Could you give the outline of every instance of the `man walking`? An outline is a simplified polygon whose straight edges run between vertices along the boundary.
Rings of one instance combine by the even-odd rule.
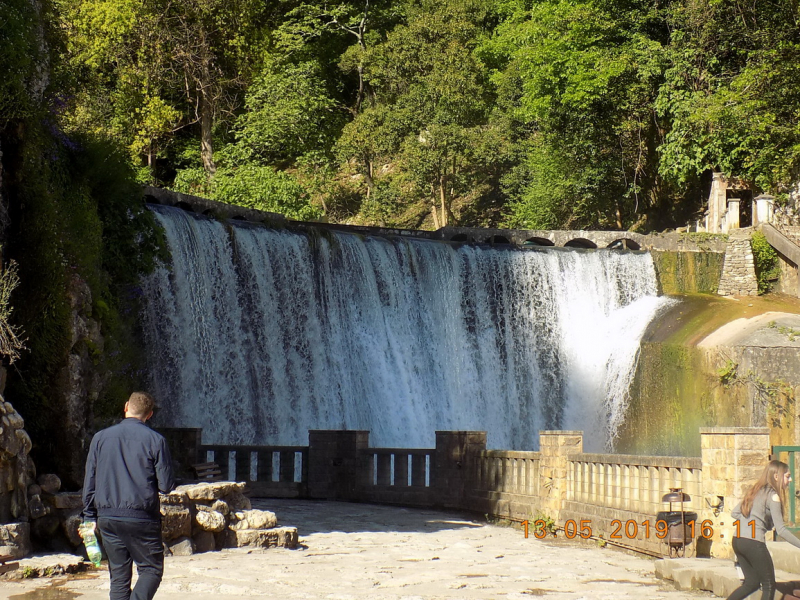
[[[124,406],[125,419],[118,424],[98,432],[93,438],[88,453],[83,493],[83,517],[85,521],[96,522],[109,565],[111,600],[151,600],[157,591],[163,574],[164,554],[161,533],[159,491],[166,494],[174,488],[171,458],[165,439],[145,424],[152,415],[155,405],[153,397],[143,392],[134,392]],[[133,591],[131,587],[133,562],[137,565],[138,579]]]

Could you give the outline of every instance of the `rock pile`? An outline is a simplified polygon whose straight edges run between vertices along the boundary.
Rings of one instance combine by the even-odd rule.
[[[278,527],[275,513],[252,508],[250,501],[243,493],[246,484],[234,482],[207,482],[180,486],[168,495],[162,497],[161,507],[163,539],[170,554],[185,555],[225,548],[247,547],[264,548],[280,546],[290,548],[296,547],[298,539],[296,527]]]
[[[29,456],[31,441],[24,428],[24,421],[14,408],[0,396],[0,555],[9,555],[15,558],[21,558],[30,552],[29,498],[30,492],[36,492],[36,489],[30,489],[34,482],[35,468]]]

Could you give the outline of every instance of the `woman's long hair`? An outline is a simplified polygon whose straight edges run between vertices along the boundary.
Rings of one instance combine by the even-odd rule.
[[[775,491],[774,492],[779,495],[782,513],[786,502],[786,487],[784,484],[784,476],[789,470],[788,464],[773,459],[767,465],[759,478],[752,486],[745,496],[742,502],[741,511],[745,517],[749,517],[756,495],[763,489]]]

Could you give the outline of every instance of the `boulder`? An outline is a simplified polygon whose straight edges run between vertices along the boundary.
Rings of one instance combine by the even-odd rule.
[[[9,555],[14,559],[22,558],[31,552],[30,531],[30,527],[28,523],[21,522],[0,525],[0,555]]]
[[[190,500],[211,501],[224,498],[236,494],[241,495],[246,485],[245,483],[229,482],[202,482],[200,483],[183,485],[178,487],[176,491],[186,494]]]
[[[200,530],[193,537],[196,553],[200,553],[214,551],[216,547],[215,537],[213,533],[208,531]]]
[[[271,512],[255,509],[239,511],[231,513],[231,522],[229,527],[234,530],[257,529],[268,529],[277,526],[277,519],[275,514]]]
[[[228,529],[225,531],[224,546],[233,548],[242,547],[267,548],[272,547],[277,547],[296,548],[298,541],[297,531],[295,527],[282,527],[264,530],[258,530],[250,529],[234,530]]]
[[[195,553],[194,543],[190,537],[182,537],[169,544],[167,549],[170,555],[175,556],[189,556]]]
[[[229,507],[231,511],[238,511],[249,510],[252,508],[250,500],[243,494],[241,490],[237,490],[225,496],[224,500]]]
[[[190,505],[190,500],[188,496],[185,492],[176,489],[168,494],[159,494],[160,503],[163,505]]]
[[[160,510],[162,516],[161,527],[163,539],[168,541],[190,536],[192,524],[191,512],[188,507],[179,505],[161,505]]]
[[[226,526],[226,521],[225,516],[218,512],[214,511],[198,511],[195,516],[195,520],[200,529],[211,532],[221,532]]]
[[[56,474],[42,474],[37,478],[37,482],[44,493],[54,495],[58,493],[61,488],[61,480]]]
[[[220,513],[226,516],[230,513],[231,509],[228,503],[221,499],[214,501],[210,508],[215,511]]]
[[[78,528],[83,521],[80,509],[75,509],[66,515],[66,517],[62,523],[62,527],[70,543],[75,547],[81,546],[83,542],[82,539],[78,533]]]
[[[59,528],[60,524],[60,520],[58,516],[54,514],[49,514],[31,521],[31,533],[32,537],[38,540],[44,540],[50,538]]]
[[[28,507],[29,515],[31,519],[39,519],[43,517],[48,514],[48,511],[41,499],[39,495],[33,495],[28,500]]]

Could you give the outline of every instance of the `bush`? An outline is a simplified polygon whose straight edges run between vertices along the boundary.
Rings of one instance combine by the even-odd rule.
[[[764,294],[771,290],[772,284],[780,275],[780,266],[778,260],[778,255],[774,248],[770,245],[763,233],[755,231],[751,237],[751,245],[754,258],[754,263],[758,285],[758,294]]]

